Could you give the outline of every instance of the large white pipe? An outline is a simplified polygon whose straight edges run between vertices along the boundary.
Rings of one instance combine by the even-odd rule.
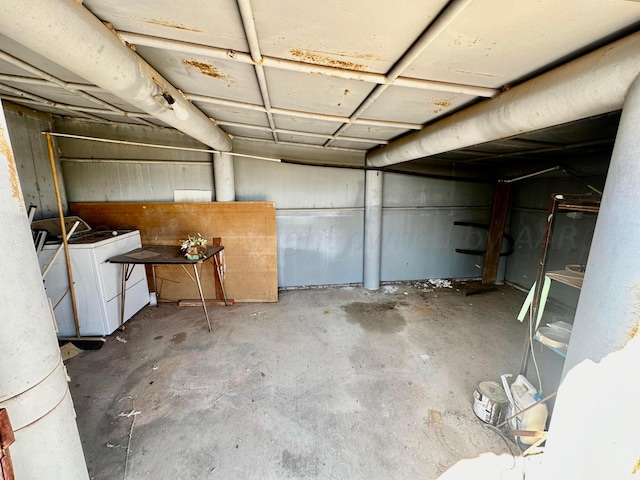
[[[497,96],[459,112],[427,127],[371,152],[367,156],[367,166],[382,167],[525,133],[617,110],[621,108],[630,85],[640,71],[640,31],[537,77]]]
[[[122,99],[216,150],[230,151],[232,147],[231,139],[202,112],[185,99],[180,92],[128,47],[77,0],[57,0],[53,2],[45,2],[38,0],[0,0],[0,32],[61,66],[112,93]],[[163,91],[167,93],[175,100],[172,110],[162,96]]]
[[[380,285],[382,242],[382,218],[383,196],[383,171],[367,170],[365,174],[365,191],[364,234],[363,275],[363,285],[365,289],[372,290],[378,290]]]
[[[635,402],[640,394],[638,367],[640,363],[640,320],[638,314],[638,296],[640,281],[640,223],[634,209],[640,202],[640,138],[637,133],[640,120],[640,76],[631,86],[624,104],[592,242],[563,372],[563,376],[549,429],[540,479],[556,480],[570,478],[592,478],[633,479],[638,468],[638,428],[640,408]]]
[[[10,449],[16,479],[56,478],[74,480],[89,479],[76,424],[63,365],[33,243],[3,110],[0,103],[0,242],[5,252],[0,269],[0,309],[2,316],[0,323],[0,350],[2,357],[0,364],[0,408],[6,408],[17,439]]]
[[[215,152],[213,168],[214,172],[214,177],[215,199],[219,202],[231,202],[235,201],[235,196],[234,163],[232,154],[226,153]]]

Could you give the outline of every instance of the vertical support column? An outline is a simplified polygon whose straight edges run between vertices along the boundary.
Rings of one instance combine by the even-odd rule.
[[[383,172],[375,170],[367,170],[365,173],[365,201],[364,224],[364,255],[363,284],[365,289],[372,290],[377,290],[380,285],[381,251],[382,247],[382,220],[383,186]]]
[[[498,182],[496,185],[491,219],[483,270],[482,279],[482,284],[487,285],[493,285],[496,283],[504,230],[507,216],[510,193],[510,183]]]
[[[563,372],[563,378],[554,408],[544,455],[542,478],[552,480],[570,478],[632,478],[640,468],[638,445],[638,421],[640,408],[636,402],[640,392],[637,372],[640,358],[640,221],[636,209],[640,202],[640,137],[637,133],[637,126],[640,122],[640,76],[632,84],[625,100],[594,233]]]
[[[599,213],[590,250],[584,281],[575,317],[571,339],[562,376],[586,358],[598,362],[608,354],[623,347],[629,339],[640,331],[640,321],[638,315],[640,308],[640,219],[636,210],[640,202],[640,137],[636,128],[640,123],[640,76],[632,85],[625,100]]]
[[[213,165],[214,177],[215,199],[219,202],[230,202],[235,201],[235,191],[234,174],[233,155],[225,152],[215,152]]]
[[[0,242],[4,251],[0,281],[0,307],[3,313],[0,325],[0,350],[2,357],[0,364],[0,408],[6,408],[15,434],[15,442],[11,447],[11,455],[16,478],[42,478],[89,479],[76,424],[74,411],[54,330],[52,317],[45,294],[22,195],[3,110],[0,108]]]

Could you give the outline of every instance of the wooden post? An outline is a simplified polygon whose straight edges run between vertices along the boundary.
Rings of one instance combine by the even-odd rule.
[[[61,198],[54,153],[50,132],[46,132],[46,138],[50,162],[53,178],[59,215],[62,238],[66,261],[69,284],[69,288],[72,306],[76,336],[80,336],[79,316],[78,315],[76,297],[73,279],[73,276],[68,244],[65,220]]]
[[[217,273],[214,276],[216,296],[216,299],[220,300],[223,299],[222,281],[221,277],[220,279]],[[221,244],[221,237],[214,237],[212,242],[212,246],[220,246]],[[214,267],[215,269],[215,264]]]
[[[496,185],[491,219],[483,270],[482,279],[482,285],[495,285],[500,257],[504,230],[508,209],[510,193],[510,183],[498,182]]]

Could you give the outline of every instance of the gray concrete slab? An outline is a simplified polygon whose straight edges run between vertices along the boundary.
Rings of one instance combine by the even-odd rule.
[[[125,331],[112,335],[101,350],[86,351],[66,362],[86,458],[92,479],[270,479],[293,478],[344,479],[428,479],[447,478],[463,464],[488,456],[499,461],[497,478],[523,478],[512,452],[517,450],[478,420],[472,410],[472,392],[480,381],[499,380],[500,373],[517,373],[526,327],[515,320],[525,294],[507,286],[483,295],[464,296],[464,287],[438,289],[415,283],[385,286],[375,293],[356,286],[281,291],[277,304],[239,304],[229,307],[210,307],[214,330],[209,334],[201,308],[162,304],[144,309],[129,322]]]

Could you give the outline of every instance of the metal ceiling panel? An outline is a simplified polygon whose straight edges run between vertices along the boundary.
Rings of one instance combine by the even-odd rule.
[[[268,128],[269,124],[266,113],[244,109],[218,105],[201,102],[192,102],[208,116],[217,120],[217,121],[234,122],[242,124],[254,125]],[[226,127],[222,129],[226,131]]]
[[[368,143],[356,141],[350,141],[346,139],[341,139],[333,141],[331,144],[332,147],[343,148],[355,149],[360,150],[368,150],[372,148],[380,146],[380,144],[374,142]]]
[[[294,116],[278,115],[274,115],[274,119],[277,129],[294,130],[304,132],[325,134],[329,135],[333,134],[342,124],[337,122],[332,122]]]
[[[90,108],[105,108],[103,107],[99,107],[93,102],[65,89],[52,85],[33,85],[17,83],[18,82],[3,81],[2,84],[18,89],[22,91],[54,102]]]
[[[366,138],[374,140],[390,140],[410,131],[411,130],[389,127],[375,126],[355,123],[348,126],[343,133],[345,137],[353,137]]]
[[[206,0],[155,0],[151,2],[125,2],[121,0],[85,0],[82,4],[101,20],[110,22],[116,30],[131,32],[241,51],[249,51],[238,10],[235,0],[218,0],[214,2]]]
[[[305,144],[312,145],[321,146],[327,141],[326,137],[305,136],[279,132],[278,134],[278,138],[280,142],[284,142],[300,144]]]
[[[61,67],[44,57],[21,45],[0,33],[0,50],[4,52],[44,71],[62,80],[69,82],[85,82],[84,79]],[[34,74],[28,74],[23,71],[17,75],[32,76]]]
[[[619,111],[593,118],[594,117],[558,126],[551,129],[546,129],[528,133],[519,136],[519,138],[528,140],[553,142],[558,144],[575,143],[598,139],[608,138],[613,139],[615,138],[621,113]]]
[[[447,114],[474,100],[476,97],[460,94],[391,86],[386,89],[374,104],[367,108],[363,115],[366,119],[389,120],[400,122],[417,123],[422,124],[427,123]]]
[[[593,0],[546,0],[513,2],[506,0],[488,0],[481,2],[473,2],[431,43],[408,69],[404,75],[411,77],[496,88],[539,70],[592,44],[640,20],[640,3],[633,2]]]
[[[232,61],[227,61],[200,56],[184,55],[178,52],[161,50],[147,47],[138,47],[138,53],[171,83],[177,88],[189,93],[205,95],[217,98],[257,104],[262,104],[262,99],[253,66]]]
[[[220,127],[226,132],[231,135],[235,137],[247,138],[252,139],[259,139],[273,141],[273,136],[271,132],[263,129],[245,128],[233,126],[224,125]]]
[[[33,78],[37,78],[35,75],[20,68],[19,67],[0,59],[0,74],[4,74],[20,76],[28,77]]]
[[[418,2],[411,0],[398,0],[394,2],[378,2],[374,4],[369,0],[328,0],[317,2],[289,0],[276,2],[252,1],[257,33],[263,55],[352,70],[385,73],[411,45],[447,2],[446,0],[432,0],[428,2]]]
[[[293,72],[274,69],[265,69],[272,107],[291,109],[301,111],[349,117],[365,98],[374,86],[369,83],[320,75],[310,75],[297,72]]]

